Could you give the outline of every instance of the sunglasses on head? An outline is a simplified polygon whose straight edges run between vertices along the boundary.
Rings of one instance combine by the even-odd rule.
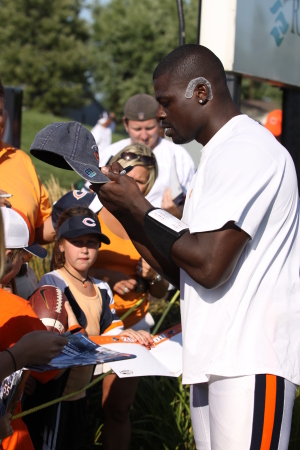
[[[132,152],[123,152],[120,157],[120,159],[124,159],[126,161],[131,161],[137,159],[147,166],[155,165],[156,160],[155,159],[154,157],[145,155],[139,155]]]

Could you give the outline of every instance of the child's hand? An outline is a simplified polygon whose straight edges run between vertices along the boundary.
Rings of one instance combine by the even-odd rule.
[[[152,269],[150,265],[141,257],[138,262],[138,263],[136,267],[137,274],[141,277],[147,279],[152,280],[156,277],[157,273],[154,269]]]
[[[67,301],[64,303],[65,307],[68,317],[68,328],[69,328],[76,325],[80,326],[75,315],[69,302],[70,301]]]
[[[135,331],[131,329],[125,329],[127,330],[122,331],[119,336],[124,336],[129,337],[135,341],[135,342],[139,342],[140,344],[145,345],[152,344],[153,340],[151,334],[146,331],[143,330]]]
[[[7,413],[0,417],[0,439],[3,439],[7,437],[12,435],[14,432],[14,431],[11,425],[11,419],[12,415],[11,413]]]
[[[176,204],[173,202],[170,189],[168,187],[165,191],[162,199],[161,208],[167,211],[174,216],[180,219],[182,214]]]
[[[110,277],[108,282],[110,286],[113,291],[120,295],[123,295],[128,293],[134,291],[135,288],[137,283],[136,279],[128,277],[127,275],[121,272],[115,271],[110,271]]]

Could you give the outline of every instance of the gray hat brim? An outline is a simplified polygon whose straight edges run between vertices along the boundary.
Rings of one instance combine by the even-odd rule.
[[[102,173],[99,167],[86,164],[76,161],[66,157],[64,157],[65,161],[69,164],[71,168],[83,178],[91,183],[102,184],[112,181]]]

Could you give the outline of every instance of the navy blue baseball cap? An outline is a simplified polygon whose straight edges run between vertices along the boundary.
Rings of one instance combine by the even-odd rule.
[[[100,171],[99,164],[98,148],[94,138],[90,131],[77,122],[56,122],[49,125],[38,132],[30,148],[31,154],[44,162],[59,168],[76,171],[82,178],[93,183],[105,183],[111,181]]]
[[[105,235],[101,231],[101,227],[99,221],[85,215],[78,215],[80,216],[75,216],[68,219],[59,227],[57,234],[57,241],[62,237],[69,238],[74,238],[82,236],[88,234],[96,234],[99,236],[100,242],[104,242],[106,244],[110,244],[110,239]]]
[[[64,195],[56,202],[53,204],[52,215],[52,225],[56,231],[58,219],[64,210],[74,207],[86,207],[93,211],[96,214],[101,210],[103,206],[98,197],[96,193],[92,192],[84,191],[75,190],[68,192]]]

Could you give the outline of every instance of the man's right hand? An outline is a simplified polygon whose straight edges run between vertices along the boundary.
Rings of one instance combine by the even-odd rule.
[[[103,184],[92,184],[91,189],[98,195],[101,202],[111,213],[117,217],[130,212],[136,221],[143,223],[145,212],[153,206],[143,197],[134,179],[131,177],[124,175],[119,175],[119,172],[123,170],[122,166],[116,162],[111,166],[105,166],[100,169],[112,182]]]

